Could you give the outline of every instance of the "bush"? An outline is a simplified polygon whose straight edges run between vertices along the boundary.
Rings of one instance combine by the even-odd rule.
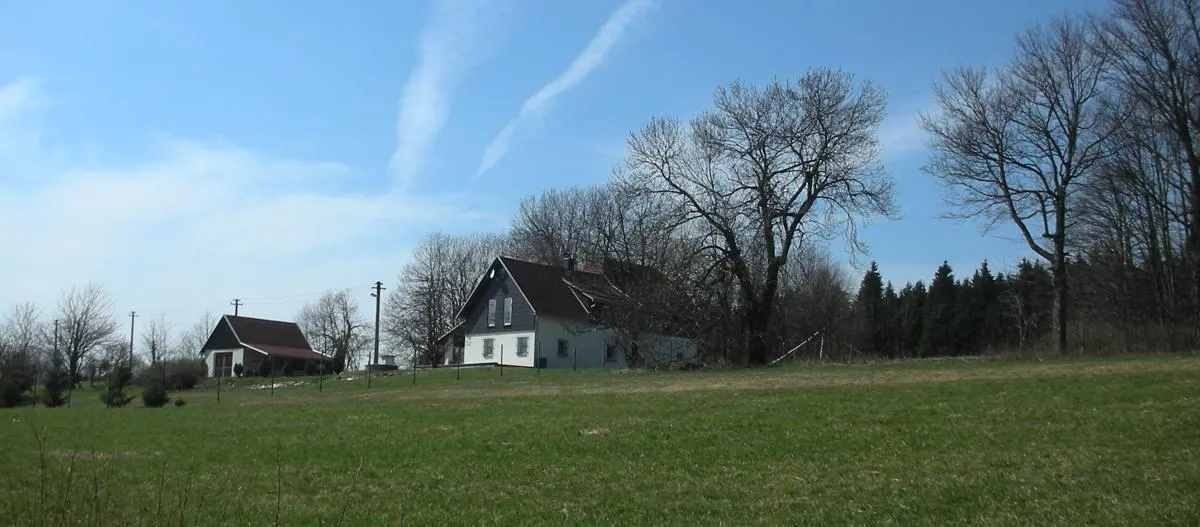
[[[6,377],[0,379],[0,408],[11,408],[20,405],[22,401],[24,391],[17,382],[12,379]]]
[[[185,405],[186,405],[186,401],[180,398],[181,399],[175,399],[174,404],[177,407],[181,407]]]
[[[270,377],[272,372],[271,360],[269,358],[261,361],[258,366],[258,372],[259,376],[264,377]]]
[[[44,391],[41,396],[41,403],[47,407],[57,407],[62,406],[67,403],[65,395],[71,385],[71,376],[67,369],[61,356],[54,356],[51,361],[51,365],[46,374],[44,386]]]
[[[233,368],[233,372],[236,377],[240,377],[245,373],[245,368],[242,363],[236,363]]]
[[[144,389],[141,396],[145,407],[158,408],[165,406],[171,399],[165,386],[165,382],[158,382],[152,384]]]
[[[101,395],[101,399],[108,407],[123,407],[135,398],[131,396],[127,396],[124,392],[125,387],[129,384],[133,376],[129,365],[122,363],[117,363],[111,370],[107,376],[107,381],[104,392]]]
[[[203,360],[197,359],[176,359],[163,362],[158,367],[150,369],[140,375],[138,385],[148,387],[156,383],[165,382],[165,390],[170,391],[181,391],[193,389],[201,379],[207,376],[207,368]]]

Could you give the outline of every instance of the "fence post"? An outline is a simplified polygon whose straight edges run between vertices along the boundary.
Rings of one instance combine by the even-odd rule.
[[[572,371],[577,371],[577,346],[574,344],[572,344]]]

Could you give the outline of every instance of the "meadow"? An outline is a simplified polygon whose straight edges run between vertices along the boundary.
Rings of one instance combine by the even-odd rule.
[[[218,402],[215,383],[172,396],[187,400],[183,407],[108,409],[91,390],[75,391],[72,408],[7,410],[0,414],[0,522],[13,525],[501,525],[785,525],[900,524],[1175,525],[1200,523],[1200,358],[1179,356],[1034,362],[938,360],[869,365],[798,365],[755,370],[662,373],[505,370],[447,370],[395,375],[347,380],[304,378],[298,386],[256,390],[264,378],[226,379]]]

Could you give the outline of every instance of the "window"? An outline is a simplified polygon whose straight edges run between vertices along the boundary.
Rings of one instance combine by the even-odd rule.
[[[605,362],[612,362],[616,360],[615,347],[611,344],[607,344],[605,348]]]
[[[483,340],[483,356],[485,359],[489,359],[493,358],[494,354],[494,339],[489,338]]]
[[[569,356],[569,341],[565,339],[559,339],[557,342],[557,355],[561,358],[565,358]]]
[[[496,321],[496,310],[497,304],[495,299],[489,299],[488,304],[487,323],[488,327],[495,327]]]
[[[528,356],[528,337],[517,337],[517,357],[524,357]]]
[[[504,326],[512,326],[512,305],[513,305],[511,296],[504,299]]]

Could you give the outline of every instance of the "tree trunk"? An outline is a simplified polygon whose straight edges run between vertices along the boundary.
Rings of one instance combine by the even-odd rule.
[[[1067,355],[1068,335],[1068,283],[1065,256],[1063,248],[1059,247],[1056,251],[1055,260],[1052,271],[1054,291],[1054,314],[1057,348],[1059,355]]]

